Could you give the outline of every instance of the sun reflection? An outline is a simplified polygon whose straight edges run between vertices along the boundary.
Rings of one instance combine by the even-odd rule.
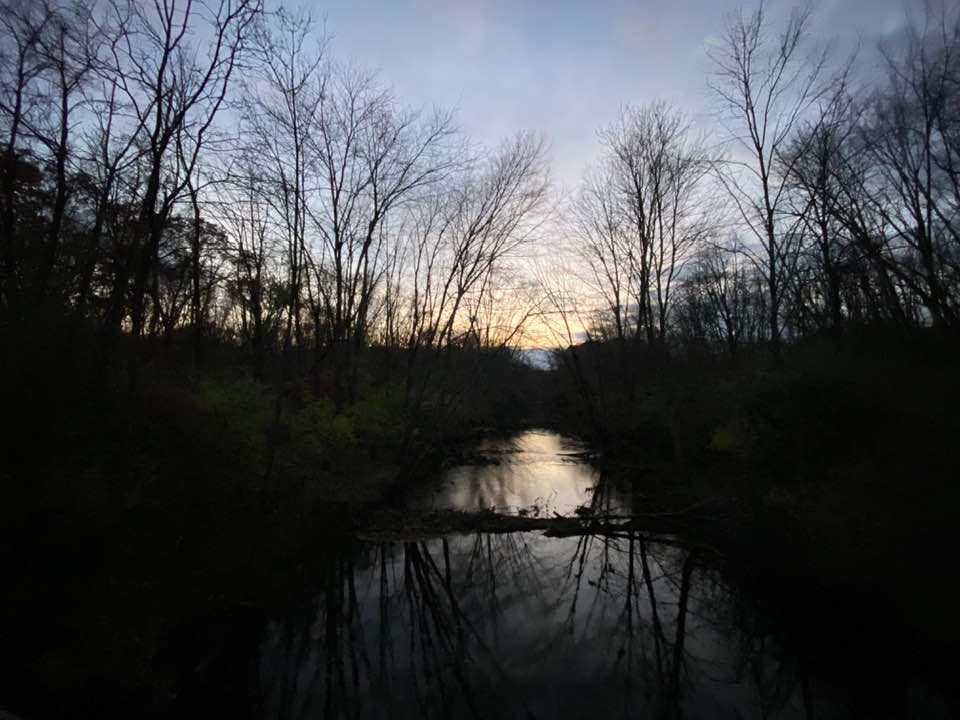
[[[478,447],[476,461],[449,469],[444,475],[437,491],[426,500],[431,508],[469,511],[493,509],[499,512],[572,515],[577,508],[589,504],[600,479],[600,470],[584,459],[585,446],[572,439],[547,430],[530,430],[506,440],[488,440]]]

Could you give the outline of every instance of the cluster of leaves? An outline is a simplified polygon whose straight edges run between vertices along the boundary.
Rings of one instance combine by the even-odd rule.
[[[224,380],[207,378],[194,384],[191,390],[192,405],[203,419],[203,431],[221,453],[241,458],[249,471],[263,473],[271,442],[289,459],[306,466],[326,467],[348,460],[359,448],[372,453],[396,451],[403,441],[408,425],[400,395],[385,388],[370,389],[360,394],[357,400],[339,409],[329,397],[307,397],[297,404],[287,403],[276,420],[276,396],[266,386],[247,379]]]

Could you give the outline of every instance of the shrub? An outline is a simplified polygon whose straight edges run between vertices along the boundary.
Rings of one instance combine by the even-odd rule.
[[[349,419],[358,439],[366,445],[381,447],[396,447],[402,442],[407,424],[407,417],[398,393],[389,394],[387,387],[366,390],[358,400],[345,410],[344,415]]]
[[[267,446],[267,432],[270,425],[269,403],[264,387],[248,380],[225,381],[216,379],[203,379],[192,386],[190,393],[193,406],[204,421],[199,430],[207,441],[235,456],[255,470],[261,470],[265,461]]]
[[[328,451],[341,453],[355,447],[357,440],[352,421],[349,417],[337,413],[334,404],[329,398],[321,397],[307,400],[291,419],[293,443],[297,446],[296,450],[310,454],[323,454]]]

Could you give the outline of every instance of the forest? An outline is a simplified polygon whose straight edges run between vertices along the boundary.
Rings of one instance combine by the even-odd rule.
[[[0,7],[0,388],[3,448],[0,472],[4,558],[21,587],[4,602],[4,625],[81,568],[178,605],[187,577],[216,566],[199,596],[225,594],[300,562],[307,549],[371,523],[395,524],[408,490],[470,455],[476,441],[546,427],[588,441],[615,482],[632,486],[657,513],[716,502],[715,516],[697,519],[697,533],[734,554],[761,555],[752,538],[768,544],[763,568],[795,563],[840,598],[881,588],[884,561],[900,571],[907,589],[941,571],[960,509],[956,454],[960,325],[960,11],[926,9],[883,45],[847,53],[810,31],[815,9],[740,8],[704,49],[712,69],[702,88],[715,118],[708,127],[678,105],[627,87],[616,120],[590,128],[600,148],[577,187],[565,190],[551,179],[551,141],[533,127],[486,145],[464,133],[456,109],[409,104],[359,58],[341,57],[331,32],[310,14],[254,0],[6,0]],[[960,634],[945,591],[908,608],[905,588],[884,607],[947,656]],[[2,682],[18,713],[35,699]],[[132,707],[171,708],[159,694]],[[481,527],[459,518],[449,531]],[[31,642],[14,631],[11,648]],[[732,507],[752,520],[731,522]]]

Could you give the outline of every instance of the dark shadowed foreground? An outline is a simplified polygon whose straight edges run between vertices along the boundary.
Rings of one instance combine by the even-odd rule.
[[[217,548],[218,566],[204,566],[204,548],[192,548],[185,567],[136,567],[146,556],[121,561],[115,548],[102,547],[102,562],[87,556],[81,569],[68,567],[71,548],[47,549],[60,565],[22,568],[14,554],[6,559],[18,583],[4,597],[5,620],[18,619],[7,638],[0,691],[23,716],[329,718],[368,717],[684,717],[777,718],[910,716],[945,717],[951,711],[950,686],[924,638],[906,636],[875,612],[876,598],[821,597],[805,566],[760,547],[723,554],[712,541],[737,547],[719,516],[733,524],[753,522],[733,509],[700,504],[674,510],[651,510],[650,499],[585,461],[586,446],[548,431],[527,431],[507,440],[486,441],[462,464],[395,500],[402,507],[371,511],[348,533],[321,541],[282,561],[248,547],[240,581],[223,568],[225,548]],[[760,565],[781,562],[781,588]],[[556,492],[544,492],[555,477]]]
[[[780,648],[755,614],[712,566],[716,559],[672,539],[661,539],[633,531],[617,537],[552,538],[522,533],[459,535],[415,542],[357,543],[329,561],[322,590],[298,613],[269,621],[260,647],[259,668],[266,717],[362,716],[367,717],[630,717],[684,712],[693,716],[759,717],[764,708],[780,717],[804,717],[804,702],[827,702],[812,694],[802,668]]]

